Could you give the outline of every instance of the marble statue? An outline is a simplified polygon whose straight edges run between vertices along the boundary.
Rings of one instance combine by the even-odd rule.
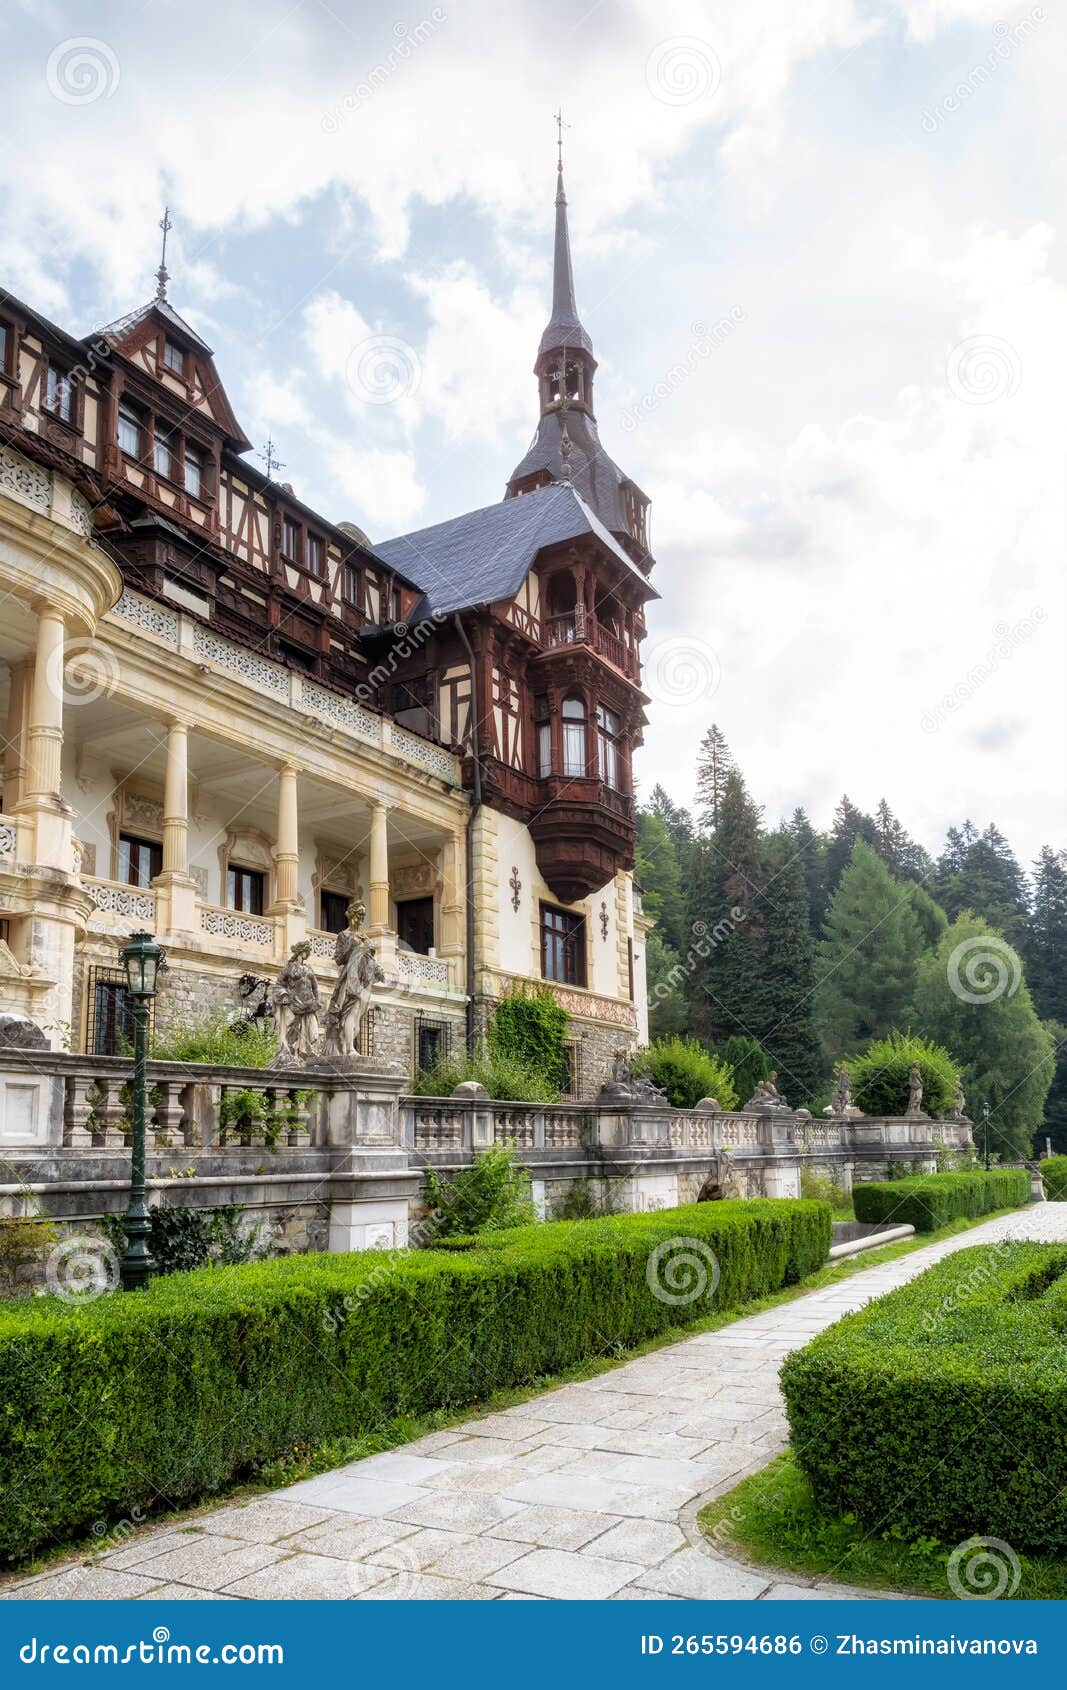
[[[923,1086],[920,1067],[917,1063],[912,1065],[909,1074],[909,1095],[906,1114],[910,1116],[922,1114]]]
[[[848,1114],[851,1104],[851,1080],[849,1072],[844,1063],[840,1063],[836,1069],[834,1086],[832,1091],[829,1112],[835,1115],[843,1116]]]
[[[317,980],[307,960],[311,953],[311,941],[303,940],[293,945],[289,958],[281,969],[273,994],[273,1005],[279,1060],[287,1061],[308,1057],[314,1050],[318,1040],[321,1005]]]
[[[333,958],[340,971],[326,1010],[324,1034],[320,1054],[327,1057],[349,1057],[354,1053],[360,1025],[369,1005],[374,986],[384,981],[384,973],[376,961],[374,948],[361,929],[366,910],[361,902],[355,901],[347,907],[348,926],[337,935]]]
[[[967,1119],[965,1112],[966,1100],[961,1080],[957,1079],[954,1092],[953,1106],[949,1114],[949,1118],[958,1121]]]
[[[751,1097],[745,1105],[745,1109],[788,1109],[789,1105],[776,1086],[777,1070],[772,1070],[768,1078],[758,1082]]]

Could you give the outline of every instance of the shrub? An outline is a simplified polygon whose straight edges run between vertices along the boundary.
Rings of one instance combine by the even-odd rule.
[[[862,1222],[890,1221],[897,1225],[912,1224],[918,1232],[934,1231],[958,1218],[973,1218],[995,1210],[1021,1206],[1029,1202],[1031,1177],[1026,1168],[952,1172],[910,1176],[889,1181],[856,1184],[853,1189],[853,1204],[857,1219]]]
[[[934,1117],[941,1116],[953,1107],[955,1093],[960,1077],[960,1068],[946,1049],[914,1035],[895,1033],[872,1042],[864,1053],[848,1062],[852,1085],[853,1103],[867,1114],[874,1116],[903,1116],[909,1100],[909,1072],[914,1063],[919,1065],[923,1087],[923,1110]]]
[[[527,1224],[535,1219],[528,1171],[518,1164],[514,1150],[505,1146],[494,1146],[473,1157],[471,1164],[445,1177],[432,1168],[427,1171],[425,1187],[426,1201],[433,1214],[432,1237],[437,1238],[497,1231]]]
[[[637,1052],[634,1059],[634,1070],[648,1074],[656,1086],[663,1090],[673,1107],[692,1108],[706,1096],[714,1096],[725,1110],[736,1109],[738,1102],[732,1070],[692,1037],[675,1036],[652,1041],[648,1047]]]
[[[977,1535],[1001,1538],[1019,1550],[1067,1549],[1067,1375],[1061,1361],[1067,1306],[1067,1247],[1000,1242],[955,1253],[911,1282],[832,1326],[809,1345],[787,1357],[781,1374],[794,1450],[820,1504],[881,1530],[887,1520],[904,1542],[931,1537],[954,1545]]]
[[[820,1175],[812,1168],[805,1166],[800,1169],[800,1189],[802,1198],[828,1203],[834,1216],[839,1218],[854,1215],[851,1194],[833,1175]]]
[[[235,1018],[232,1010],[220,1009],[200,1021],[172,1021],[152,1037],[150,1053],[152,1059],[237,1067],[262,1068],[270,1063],[277,1051],[275,1032],[271,1022],[260,1018],[250,1021]]]
[[[462,1082],[474,1080],[483,1085],[493,1100],[552,1103],[559,1101],[559,1090],[549,1079],[517,1058],[481,1045],[474,1053],[447,1059],[416,1075],[412,1088],[414,1095],[446,1097]]]
[[[597,1218],[620,1213],[619,1182],[605,1178],[601,1180],[582,1178],[570,1182],[563,1196],[554,1206],[551,1217],[553,1221],[560,1220],[577,1221]]]
[[[84,1306],[38,1297],[0,1307],[0,1395],[5,1415],[0,1451],[0,1557],[11,1560],[164,1497],[175,1505],[214,1493],[300,1443],[314,1445],[435,1410],[461,1407],[499,1389],[527,1384],[596,1356],[610,1355],[792,1283],[824,1264],[830,1242],[830,1211],[802,1200],[720,1202],[593,1221],[550,1223],[490,1235],[467,1251],[368,1252],[295,1257],[159,1278],[141,1293],[105,1295]],[[668,1261],[682,1239],[702,1270],[686,1287],[684,1260]]]
[[[741,1102],[747,1101],[753,1094],[758,1083],[768,1078],[771,1070],[771,1064],[765,1051],[757,1040],[747,1036],[734,1034],[714,1049],[712,1054],[731,1071],[736,1094]]]
[[[528,990],[514,989],[497,1002],[488,1033],[489,1049],[493,1056],[520,1061],[524,1068],[541,1075],[558,1092],[563,1090],[568,1080],[568,1063],[564,1043],[570,1018],[547,987]]]
[[[1055,1156],[1040,1161],[1040,1169],[1044,1182],[1046,1196],[1049,1201],[1067,1201],[1067,1156]]]
[[[211,1262],[234,1265],[254,1260],[260,1252],[257,1247],[259,1226],[247,1231],[241,1227],[242,1205],[228,1205],[213,1209],[154,1207],[150,1209],[148,1248],[160,1274],[191,1271]],[[115,1213],[102,1217],[102,1231],[120,1258],[126,1246],[124,1214]]]

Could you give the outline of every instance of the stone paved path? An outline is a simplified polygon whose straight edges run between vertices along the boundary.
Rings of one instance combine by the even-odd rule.
[[[1004,1237],[1067,1240],[1067,1203],[1034,1206],[712,1333],[695,1336],[601,1375],[242,1504],[223,1507],[188,1524],[136,1532],[119,1548],[6,1587],[1,1598],[264,1599],[544,1599],[866,1598],[870,1593],[818,1581],[781,1582],[718,1553],[702,1539],[695,1522],[698,1508],[782,1451],[787,1437],[776,1372],[784,1355],[842,1315],[908,1280],[951,1251]]]

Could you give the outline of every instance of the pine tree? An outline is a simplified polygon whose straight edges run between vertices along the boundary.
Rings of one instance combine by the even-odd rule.
[[[936,947],[949,924],[947,914],[922,886],[913,880],[905,880],[902,884],[917,920],[925,949],[932,949]]]
[[[737,770],[725,738],[714,722],[704,735],[697,758],[697,804],[699,821],[704,830],[713,832],[718,828],[727,781]]]
[[[761,850],[764,961],[766,972],[759,1008],[762,1019],[755,1031],[779,1076],[779,1087],[796,1108],[810,1101],[818,1083],[821,1063],[814,1005],[814,946],[810,929],[804,866],[791,829],[784,828],[765,837]]]
[[[832,897],[842,876],[852,859],[853,849],[857,840],[862,840],[873,847],[876,843],[877,831],[875,821],[851,803],[847,795],[843,796],[836,809],[826,852],[826,880],[828,897]]]
[[[794,812],[789,825],[797,852],[802,861],[808,898],[809,922],[813,938],[819,938],[829,899],[826,877],[826,837],[816,833],[804,809],[799,806]]]
[[[1032,906],[1025,948],[1027,979],[1038,1011],[1044,1018],[1067,1024],[1067,852],[1057,852],[1045,845],[1034,865]]]
[[[750,800],[741,777],[734,771],[726,779],[719,812],[719,824],[713,836],[700,840],[693,858],[688,916],[694,959],[689,985],[692,1030],[713,1044],[735,1033],[759,1037],[752,1023],[752,1000],[760,985],[763,910],[760,897],[759,810]]]
[[[816,1016],[828,1057],[833,1060],[862,1049],[873,1039],[907,1028],[912,1018],[919,957],[925,947],[909,893],[894,880],[875,851],[860,838],[832,899],[816,960]]]
[[[685,898],[682,888],[682,878],[676,847],[663,816],[642,810],[637,814],[637,840],[634,875],[642,889],[645,910],[655,920],[661,941],[678,953],[685,949]]]
[[[1053,1040],[1039,1019],[1020,969],[1005,954],[1002,936],[981,919],[964,912],[947,930],[936,949],[921,961],[915,996],[917,1031],[945,1045],[963,1068],[968,1115],[980,1122],[984,1103],[990,1106],[990,1143],[993,1153],[1010,1157],[1029,1154],[1035,1130],[1041,1119],[1056,1067]],[[968,961],[961,966],[962,948]],[[982,964],[983,954],[992,961]]]
[[[981,835],[968,819],[960,830],[949,829],[945,851],[938,860],[935,871],[935,893],[951,919],[967,910],[986,921],[1019,950],[1025,945],[1027,910],[1023,874],[1007,840],[997,827],[991,823]]]

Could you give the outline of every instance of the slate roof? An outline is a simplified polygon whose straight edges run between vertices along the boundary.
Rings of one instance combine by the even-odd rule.
[[[209,357],[213,356],[212,350],[165,299],[154,298],[144,306],[128,313],[111,323],[95,331],[95,337],[119,339],[151,313],[155,311],[196,345],[199,350]]]
[[[431,610],[442,614],[511,597],[517,592],[540,551],[555,543],[593,533],[652,598],[658,596],[610,532],[571,484],[558,482],[395,539],[374,544],[374,553],[422,587]]]
[[[583,411],[569,407],[566,414],[568,436],[571,444],[570,477],[574,488],[607,529],[614,533],[626,533],[628,528],[625,502],[621,489],[625,477],[601,445],[595,418]],[[560,410],[556,409],[543,414],[528,452],[511,473],[509,486],[533,472],[546,470],[557,480],[563,480],[562,423]]]

